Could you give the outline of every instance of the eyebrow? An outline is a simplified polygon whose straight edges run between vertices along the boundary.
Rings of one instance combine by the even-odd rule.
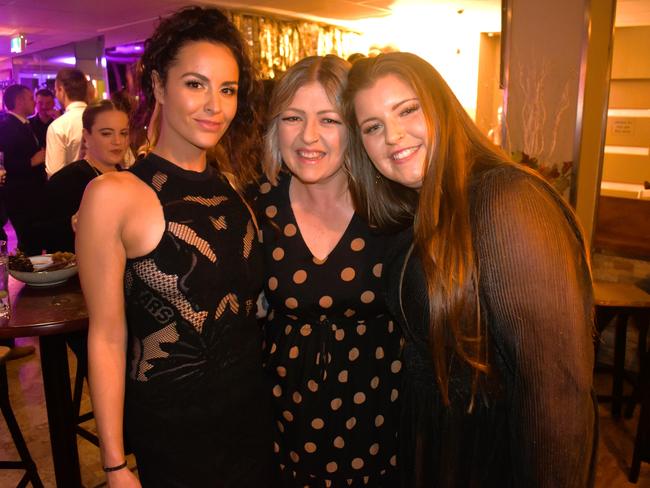
[[[391,111],[393,111],[400,107],[401,105],[414,101],[419,101],[418,97],[414,97],[412,98],[403,100],[399,102],[398,102],[391,107]],[[360,126],[371,120],[376,119],[376,117],[370,117],[366,119],[359,123]]]
[[[193,76],[205,82],[210,82],[210,79],[204,75],[201,74],[196,72],[186,72],[180,77]],[[232,85],[238,86],[238,81],[226,81],[221,84],[221,86],[234,86]]]
[[[340,113],[336,110],[322,110],[317,112],[317,115],[320,115],[330,113],[336,114],[340,116]],[[298,109],[290,107],[288,107],[282,112],[288,111],[292,111],[305,114],[305,111]]]

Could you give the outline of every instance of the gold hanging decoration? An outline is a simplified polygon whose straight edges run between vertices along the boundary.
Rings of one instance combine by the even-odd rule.
[[[275,78],[284,72],[291,66],[301,59],[308,56],[334,54],[346,59],[352,52],[352,46],[360,34],[335,26],[300,20],[288,20],[247,13],[229,12],[230,17],[242,34],[251,52],[252,57],[263,79]]]

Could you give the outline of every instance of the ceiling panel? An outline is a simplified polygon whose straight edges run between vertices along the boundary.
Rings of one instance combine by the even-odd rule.
[[[27,34],[28,47],[26,53],[34,52],[50,47],[103,34],[112,29],[122,27],[126,25],[147,22],[187,4],[187,0],[88,0],[0,0],[0,60],[10,55],[10,36],[20,33]],[[200,2],[204,4],[219,5],[235,9],[268,10],[290,16],[329,18],[345,21],[390,14],[389,6],[393,0],[356,1],[352,0],[238,0],[218,0],[213,2]]]

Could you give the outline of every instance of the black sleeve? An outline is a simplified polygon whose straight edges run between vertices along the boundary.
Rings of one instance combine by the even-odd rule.
[[[592,396],[592,381],[594,357],[593,334],[593,300],[589,269],[582,241],[570,215],[557,196],[540,181],[522,172],[511,170],[491,176],[480,187],[475,209],[476,246],[480,265],[480,291],[488,308],[488,326],[494,345],[507,364],[506,375],[510,447],[515,485],[519,487],[575,488],[589,486],[593,470],[597,415]]]
[[[74,252],[74,234],[71,224],[71,217],[77,212],[85,186],[84,181],[79,181],[77,173],[65,168],[51,176],[46,186],[45,196],[48,219],[44,224],[43,233],[48,252],[65,251]]]
[[[4,154],[4,163],[8,179],[29,177],[32,171],[31,158],[39,149],[31,134],[25,130],[21,123],[17,120],[12,120],[14,115],[5,115],[0,123],[0,149]]]

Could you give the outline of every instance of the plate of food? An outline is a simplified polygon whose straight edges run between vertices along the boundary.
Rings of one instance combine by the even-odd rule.
[[[31,286],[40,287],[53,286],[64,282],[69,278],[77,273],[76,255],[68,252],[58,252],[54,253],[28,257],[18,251],[15,255],[10,255],[8,262],[9,272],[14,278]]]

